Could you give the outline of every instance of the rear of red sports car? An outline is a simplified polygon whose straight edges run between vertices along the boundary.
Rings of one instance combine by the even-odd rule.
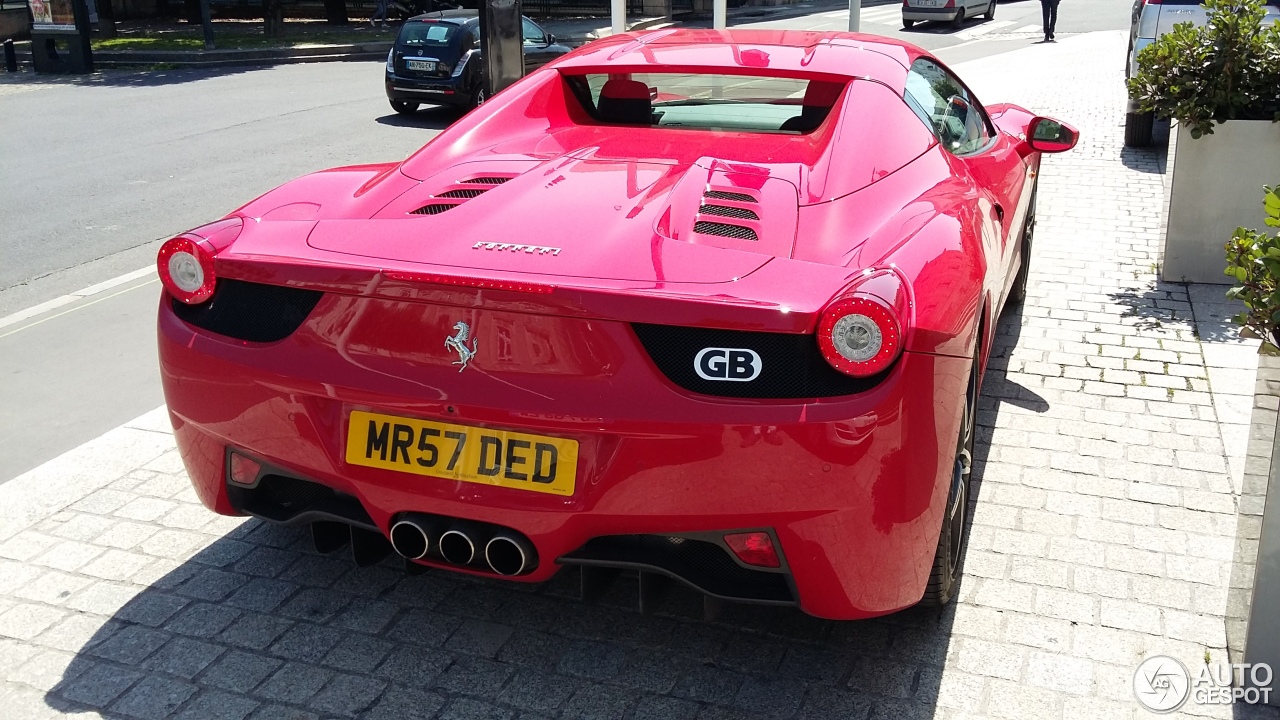
[[[787,605],[827,618],[857,618],[890,612],[919,602],[933,567],[982,320],[999,309],[1011,259],[990,255],[988,219],[959,201],[973,188],[901,98],[904,48],[873,50],[832,43],[702,41],[696,36],[596,44],[528,77],[440,135],[404,164],[340,168],[301,178],[167,244],[161,254],[160,355],[165,392],[180,448],[200,498],[214,511],[310,525],[322,551],[350,544],[358,562],[378,562],[393,547],[413,564],[538,583],[569,565],[583,566],[585,590],[619,570],[641,571],[642,602],[655,579],[677,578],[718,599]],[[774,83],[778,96],[745,116],[780,118],[773,131],[694,98],[744,79]],[[663,103],[669,124],[627,121],[638,105],[647,121]]]

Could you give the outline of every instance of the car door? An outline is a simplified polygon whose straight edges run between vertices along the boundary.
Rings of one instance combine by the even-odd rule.
[[[909,69],[904,96],[908,103],[933,129],[944,149],[953,155],[975,183],[978,203],[986,223],[989,270],[997,281],[996,293],[1002,300],[1011,285],[1019,253],[1018,242],[1028,209],[1029,168],[1019,152],[1016,141],[995,129],[988,115],[965,85],[953,74],[939,63],[928,58],[919,58]]]
[[[522,18],[523,49],[525,74],[528,74],[555,58],[550,50],[549,36],[542,28],[532,21],[526,18]]]

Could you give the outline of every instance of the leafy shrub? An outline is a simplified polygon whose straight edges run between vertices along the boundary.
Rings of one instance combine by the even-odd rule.
[[[1231,276],[1240,284],[1227,292],[1228,298],[1241,300],[1247,309],[1232,319],[1244,328],[1241,334],[1265,339],[1275,345],[1280,346],[1280,284],[1280,233],[1272,234],[1239,227],[1226,245],[1227,275]],[[1275,188],[1268,187],[1264,189],[1265,225],[1280,228],[1280,196]]]
[[[1193,138],[1212,133],[1214,123],[1235,119],[1280,121],[1280,23],[1262,24],[1265,17],[1264,0],[1205,0],[1209,21],[1204,27],[1182,22],[1137,54],[1138,71],[1129,81],[1129,93],[1144,111],[1175,119],[1190,131]]]

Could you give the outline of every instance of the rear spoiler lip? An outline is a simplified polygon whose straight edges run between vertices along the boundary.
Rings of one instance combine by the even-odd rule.
[[[513,312],[591,319],[800,334],[812,333],[824,307],[862,274],[862,270],[773,257],[743,278],[717,283],[660,283],[474,270],[448,266],[369,259],[369,263],[352,263],[349,255],[338,262],[234,253],[234,247],[214,258],[218,277],[315,290],[327,293]],[[465,286],[466,280],[551,287],[551,292],[526,292]],[[416,282],[405,276],[447,276],[451,284]]]

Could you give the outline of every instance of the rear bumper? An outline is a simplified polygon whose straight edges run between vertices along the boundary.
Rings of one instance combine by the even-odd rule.
[[[226,453],[229,446],[357,499],[373,525],[386,534],[393,515],[412,510],[517,529],[531,540],[543,562],[521,581],[544,581],[559,569],[554,559],[579,550],[595,538],[618,535],[699,533],[765,527],[774,533],[793,578],[800,608],[819,617],[851,619],[888,613],[917,603],[928,580],[946,497],[968,366],[963,358],[905,353],[883,383],[857,396],[810,401],[746,400],[700,396],[675,388],[653,368],[628,325],[597,321],[599,340],[620,354],[617,372],[602,383],[595,377],[511,376],[504,391],[484,394],[484,374],[425,365],[394,371],[359,355],[359,337],[341,352],[317,345],[319,325],[333,320],[323,300],[298,333],[271,345],[234,341],[192,327],[175,316],[166,298],[159,306],[159,345],[162,380],[178,445],[198,495],[209,508],[224,514],[238,513],[226,490]],[[355,409],[577,439],[580,444],[577,491],[569,498],[446,480],[348,464],[343,457],[349,414]]]
[[[960,11],[958,8],[938,8],[904,7],[902,10],[902,18],[905,20],[920,21],[950,21],[955,20]]]
[[[393,100],[438,104],[464,105],[469,102],[469,95],[460,78],[445,78],[429,81],[404,78],[387,73],[384,83],[388,99]]]

